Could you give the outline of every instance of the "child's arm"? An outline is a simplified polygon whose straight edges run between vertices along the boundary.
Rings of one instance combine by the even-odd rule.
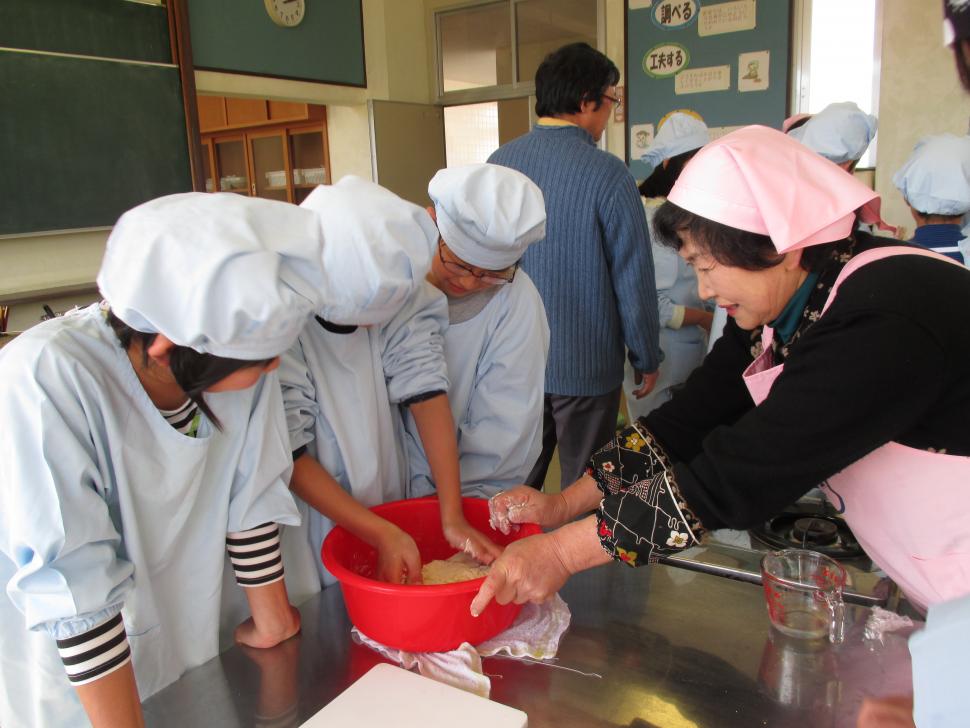
[[[433,480],[436,485],[440,505],[442,525],[445,537],[452,546],[465,551],[483,563],[490,563],[501,554],[501,548],[467,523],[462,512],[460,471],[454,423],[446,393],[410,405],[410,410],[417,426],[426,455]]]
[[[248,646],[262,648],[274,646],[297,633],[300,628],[300,614],[289,602],[285,586],[279,528],[278,524],[270,522],[245,531],[230,533],[227,537],[227,546],[237,583],[244,588],[252,616],[237,627],[234,635],[237,642]]]
[[[144,726],[144,722],[133,669],[130,661],[104,676],[89,683],[75,687],[78,697],[94,728],[115,728],[119,726],[138,728]]]
[[[392,583],[421,583],[421,559],[416,545],[411,537],[398,527],[375,514],[356,500],[329,474],[323,466],[308,454],[303,454],[295,460],[293,475],[290,482],[291,490],[314,509],[360,538],[378,550],[378,578]]]

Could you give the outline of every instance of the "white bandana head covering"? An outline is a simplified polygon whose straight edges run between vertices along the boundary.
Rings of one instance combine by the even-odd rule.
[[[402,199],[385,188],[355,176],[346,176],[334,185],[317,187],[301,204],[301,208],[314,212],[324,240],[322,253],[323,273],[326,280],[325,293],[317,314],[329,322],[344,325],[369,325],[385,323],[395,315],[427,274],[438,231],[426,210]]]
[[[434,203],[438,228],[445,243],[460,259],[474,266],[489,270],[501,270],[515,264],[531,244],[545,237],[546,214],[542,192],[530,179],[518,171],[492,164],[474,164],[439,170],[429,183],[428,193]]]
[[[831,104],[810,118],[804,125],[790,131],[788,134],[827,159],[837,164],[858,160],[862,157],[876,133],[878,125],[877,118],[864,112],[853,102],[842,102]]]
[[[138,331],[163,334],[175,344],[217,356],[245,360],[271,359],[288,349],[318,304],[323,282],[320,269],[321,237],[313,215],[290,204],[229,193],[183,193],[152,200],[124,213],[110,233],[97,284],[115,315]]]
[[[669,201],[690,212],[721,224],[770,237],[779,253],[847,238],[855,226],[855,214],[858,209],[864,222],[879,224],[879,196],[844,170],[824,159],[780,131],[761,126],[748,126],[707,144],[686,165],[668,197]]]
[[[970,208],[970,136],[956,136],[952,134],[924,137],[916,145],[909,159],[893,176],[893,184],[899,189],[907,203],[917,211],[929,215],[957,216],[967,213]]]
[[[650,173],[665,160],[702,147],[710,141],[708,128],[704,122],[694,116],[680,112],[672,114],[664,121],[652,143],[640,159],[650,167]]]

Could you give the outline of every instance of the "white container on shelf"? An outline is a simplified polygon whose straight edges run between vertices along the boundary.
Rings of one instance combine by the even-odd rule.
[[[304,183],[309,184],[326,184],[326,169],[323,167],[315,167],[313,168],[305,168],[302,170]]]
[[[228,175],[220,178],[220,189],[224,191],[229,190],[245,188],[246,186],[246,177],[239,175]]]
[[[294,168],[292,171],[294,184],[303,184],[304,180],[303,170],[299,168]]]
[[[275,171],[266,172],[265,176],[268,186],[281,187],[286,185],[286,174],[285,170],[279,170]]]

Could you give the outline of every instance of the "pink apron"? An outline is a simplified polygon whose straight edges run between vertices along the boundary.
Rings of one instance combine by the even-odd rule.
[[[835,494],[843,502],[845,520],[866,552],[903,590],[916,605],[923,608],[970,592],[970,457],[954,456],[910,448],[890,441],[828,479],[827,496],[835,504]],[[773,365],[771,345],[774,331],[765,325],[762,338],[764,352],[743,372],[744,381],[756,405],[766,399],[774,381],[782,372],[784,365]],[[958,265],[956,261],[930,251],[897,246],[866,251],[854,257],[842,270],[823,309],[823,315],[834,299],[842,282],[857,269],[873,261],[897,255],[918,255],[932,257]]]

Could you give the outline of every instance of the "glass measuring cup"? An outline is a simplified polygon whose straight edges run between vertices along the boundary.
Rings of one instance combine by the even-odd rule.
[[[808,639],[828,638],[831,643],[840,643],[844,640],[845,626],[845,609],[841,594],[847,578],[845,569],[833,559],[817,552],[800,549],[787,549],[768,553],[763,557],[761,566],[763,585],[769,617],[772,625],[782,633],[795,638]]]

